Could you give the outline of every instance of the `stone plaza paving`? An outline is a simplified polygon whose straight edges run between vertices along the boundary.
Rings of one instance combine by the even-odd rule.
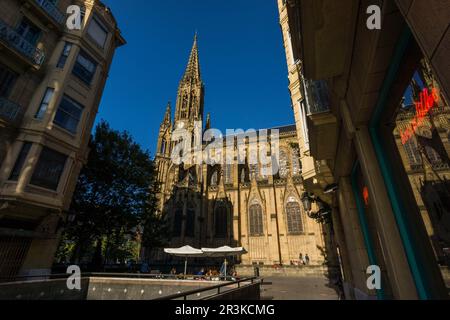
[[[279,276],[271,276],[267,277],[264,277],[264,282],[261,288],[261,299],[264,300],[338,300],[339,296],[336,290],[329,284],[329,280],[324,277],[301,277]]]

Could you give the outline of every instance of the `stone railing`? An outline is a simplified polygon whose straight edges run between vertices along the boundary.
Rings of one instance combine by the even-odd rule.
[[[34,65],[42,65],[45,57],[44,53],[42,50],[31,44],[26,40],[11,27],[4,22],[5,21],[0,20],[0,41],[4,41],[8,47],[10,47],[31,61]]]

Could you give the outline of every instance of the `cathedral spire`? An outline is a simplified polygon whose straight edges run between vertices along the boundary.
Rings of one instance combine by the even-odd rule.
[[[167,105],[163,120],[161,124],[161,127],[170,127],[171,125],[171,105],[170,100]]]
[[[210,113],[207,114],[205,129],[206,130],[210,129],[211,127]]]
[[[170,123],[171,121],[171,105],[170,100],[167,105],[165,114],[164,118],[164,122],[166,123]]]
[[[197,40],[197,33],[195,33],[194,40],[192,48],[187,66],[182,81],[187,81],[192,80],[197,81],[201,81],[199,58]]]

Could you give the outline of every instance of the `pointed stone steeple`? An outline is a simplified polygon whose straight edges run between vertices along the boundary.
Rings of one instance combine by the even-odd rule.
[[[207,130],[211,128],[211,126],[210,113],[207,113],[206,123],[205,126],[205,130]]]
[[[201,82],[200,65],[199,62],[199,58],[197,40],[197,32],[194,37],[194,40],[192,48],[187,66],[182,80],[183,82],[194,81],[196,82],[199,81]]]
[[[194,41],[185,72],[179,84],[175,114],[175,128],[182,127],[192,129],[193,127],[194,121],[203,121],[204,85],[201,79],[198,48],[197,41],[197,35],[194,36]]]
[[[227,195],[225,191],[224,173],[223,167],[222,167],[219,173],[219,181],[218,190],[216,198],[219,199],[226,199],[227,197]]]
[[[164,117],[163,123],[166,124],[170,124],[171,122],[171,107],[170,100],[167,105],[166,110]]]

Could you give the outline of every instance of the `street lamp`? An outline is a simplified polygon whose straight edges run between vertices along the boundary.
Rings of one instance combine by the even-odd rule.
[[[76,217],[76,212],[72,210],[68,211],[66,221],[69,223],[75,222],[74,221]]]
[[[310,210],[311,212],[311,207],[313,199],[313,198],[309,197],[311,196],[306,192],[305,191],[302,195],[301,199],[303,206],[304,210],[309,214]]]
[[[304,210],[305,210],[309,218],[316,220],[319,222],[327,222],[328,217],[331,213],[331,209],[329,205],[325,202],[320,199],[320,198],[313,195],[310,195],[306,192],[304,192],[301,198]],[[313,202],[317,204],[318,210],[314,212],[311,211]]]

